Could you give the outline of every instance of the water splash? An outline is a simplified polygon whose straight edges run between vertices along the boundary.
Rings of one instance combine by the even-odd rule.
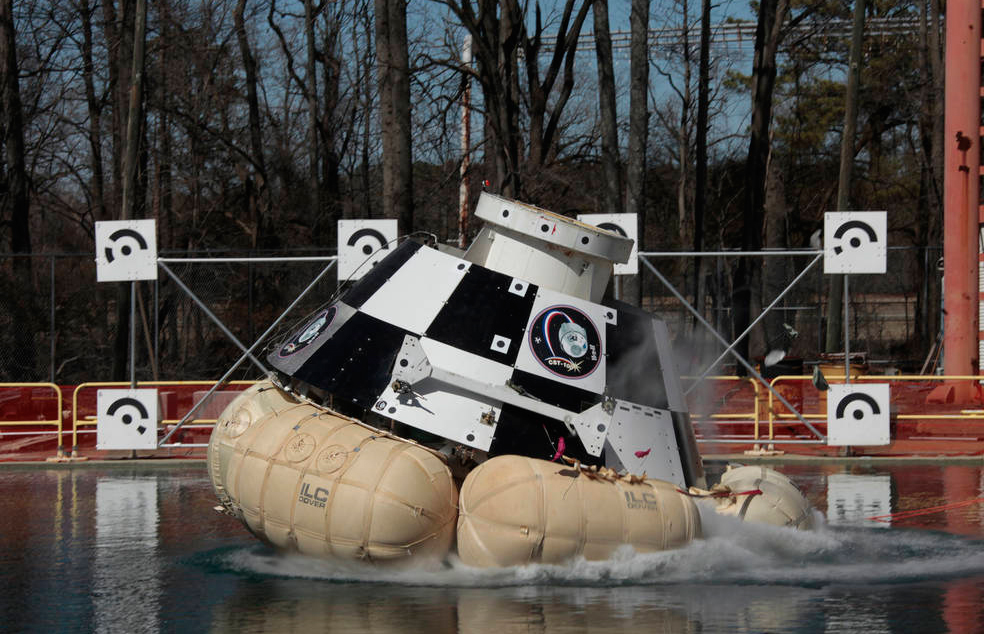
[[[622,548],[606,561],[575,560],[565,565],[533,565],[482,570],[466,566],[454,556],[443,562],[428,561],[404,570],[314,559],[306,556],[281,554],[262,548],[239,548],[216,554],[213,562],[220,568],[233,573],[283,578],[314,579],[335,582],[358,582],[437,587],[509,587],[537,585],[602,587],[623,586],[658,586],[688,584],[759,584],[815,587],[834,583],[887,584],[984,575],[984,549],[981,542],[940,532],[900,529],[884,530],[822,526],[819,530],[807,531],[742,523],[735,519],[706,514],[704,521],[705,538],[677,550],[654,553],[638,553],[629,547]]]

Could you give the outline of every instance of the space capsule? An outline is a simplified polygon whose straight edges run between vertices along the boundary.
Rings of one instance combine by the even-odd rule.
[[[213,486],[222,505],[259,538],[279,548],[323,557],[391,564],[456,553],[466,565],[491,566],[604,558],[625,544],[641,551],[673,549],[702,536],[695,492],[708,487],[664,323],[634,306],[604,297],[615,262],[626,262],[633,246],[629,238],[526,204],[483,192],[474,214],[486,223],[465,253],[405,239],[364,275],[268,349],[272,375],[237,398],[221,413],[209,444],[208,463]]]

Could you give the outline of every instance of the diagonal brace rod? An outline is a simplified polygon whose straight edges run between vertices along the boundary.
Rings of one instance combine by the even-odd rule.
[[[754,368],[749,362],[729,347],[729,351],[736,360],[741,364],[757,379],[786,407],[811,431],[820,439],[825,441],[826,437],[808,421],[804,418],[800,412],[794,407],[767,381]],[[675,288],[653,265],[644,258],[639,258],[677,299],[687,308],[704,327],[708,329],[715,338],[726,347],[730,344],[699,314]]]
[[[337,260],[332,260],[282,313],[260,336],[215,384],[185,415],[158,443],[158,447],[164,446],[171,436],[187,422],[191,417],[212,395],[220,386],[225,384],[234,371],[251,355],[253,350],[265,339],[294,308],[336,264]]]
[[[712,372],[714,367],[726,357],[734,348],[779,302],[820,260],[823,257],[821,253],[815,257],[793,281],[777,296],[735,340],[727,349],[722,352],[719,357],[712,362],[697,379],[693,386],[685,392],[685,396],[689,394],[704,379]]]
[[[239,349],[245,351],[249,359],[257,366],[259,370],[265,374],[269,371],[258,359],[256,359],[246,347],[190,289],[178,277],[166,264],[162,262],[157,263],[221,330]]]

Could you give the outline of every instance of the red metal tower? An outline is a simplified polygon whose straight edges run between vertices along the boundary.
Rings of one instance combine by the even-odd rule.
[[[946,9],[945,63],[944,216],[944,374],[949,375],[972,375],[978,372],[979,347],[984,335],[979,329],[979,307],[982,295],[979,285],[979,223],[984,211],[980,203],[981,125],[981,60],[984,49],[981,38],[981,13],[983,0],[948,0]],[[953,399],[959,402],[970,402],[977,392],[970,381],[954,385]]]

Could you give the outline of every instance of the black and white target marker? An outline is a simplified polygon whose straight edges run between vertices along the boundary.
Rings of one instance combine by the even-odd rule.
[[[156,449],[158,420],[157,393],[156,389],[100,389],[97,393],[97,448],[102,450],[123,449]]]
[[[378,219],[374,220],[339,220],[337,229],[338,241],[338,260],[337,267],[339,280],[355,280],[360,278],[381,260],[395,247],[398,231],[398,224],[396,219]]]
[[[146,220],[112,221],[100,221],[95,223],[95,236],[97,275],[97,282],[133,281],[157,279],[157,262],[156,221],[152,219]]]
[[[890,441],[890,392],[888,384],[850,383],[852,384],[832,384],[827,392],[828,445],[840,446],[887,445]]]
[[[824,272],[828,274],[884,274],[887,268],[887,213],[883,211],[870,212],[829,212],[824,215]]]

